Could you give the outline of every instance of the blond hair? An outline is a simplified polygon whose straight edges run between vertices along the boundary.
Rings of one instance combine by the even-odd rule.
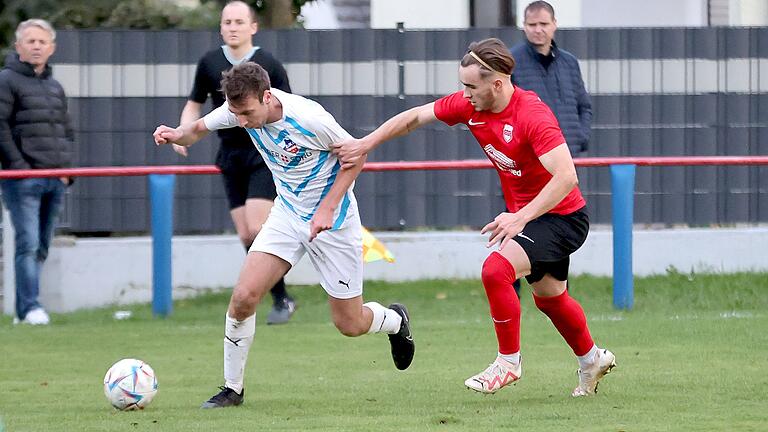
[[[37,18],[33,18],[22,22],[17,26],[15,33],[16,42],[20,42],[23,36],[23,31],[30,27],[37,27],[43,30],[48,32],[51,36],[52,41],[56,41],[56,33],[54,29],[50,23],[46,20]]]

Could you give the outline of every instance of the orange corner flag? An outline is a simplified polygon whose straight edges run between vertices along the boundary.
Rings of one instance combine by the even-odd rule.
[[[364,227],[362,227],[363,255],[364,262],[371,262],[383,259],[390,263],[394,262],[394,257],[389,250]]]

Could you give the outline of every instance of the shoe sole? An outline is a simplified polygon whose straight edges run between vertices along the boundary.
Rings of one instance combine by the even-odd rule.
[[[611,363],[602,374],[599,375],[596,381],[595,388],[593,393],[597,395],[597,392],[600,380],[606,375],[610,373],[612,369],[616,367],[615,356]]]
[[[213,404],[207,405],[205,403],[200,406],[200,409],[216,409],[225,408],[236,407],[242,405],[242,402],[239,403],[230,405],[225,405],[225,406]]]
[[[489,395],[494,394],[499,390],[502,388],[500,388],[492,391],[488,391],[480,389],[477,389],[468,385],[465,382],[465,387],[469,390],[476,393]]]

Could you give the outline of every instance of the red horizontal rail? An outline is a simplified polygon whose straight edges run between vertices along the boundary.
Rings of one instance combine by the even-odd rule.
[[[0,170],[0,179],[13,179],[33,177],[101,177],[124,176],[143,176],[151,174],[216,174],[221,171],[214,165],[179,165],[175,166],[147,166],[101,167],[19,170]],[[574,160],[576,167],[595,167],[625,164],[643,166],[714,166],[735,165],[739,166],[758,165],[768,165],[768,156],[693,156],[689,157],[618,157],[578,158]],[[488,169],[494,167],[488,159],[472,159],[474,160],[367,162],[363,171],[395,171]]]

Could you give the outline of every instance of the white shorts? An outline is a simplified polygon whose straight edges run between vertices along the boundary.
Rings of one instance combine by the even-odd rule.
[[[308,222],[300,221],[277,201],[271,210],[270,214],[249,250],[272,254],[288,262],[294,267],[306,252],[320,275],[322,286],[329,296],[339,299],[347,299],[362,295],[363,275],[362,242],[362,227],[357,211],[347,219],[341,229],[322,231],[312,242],[308,242],[310,227]]]

